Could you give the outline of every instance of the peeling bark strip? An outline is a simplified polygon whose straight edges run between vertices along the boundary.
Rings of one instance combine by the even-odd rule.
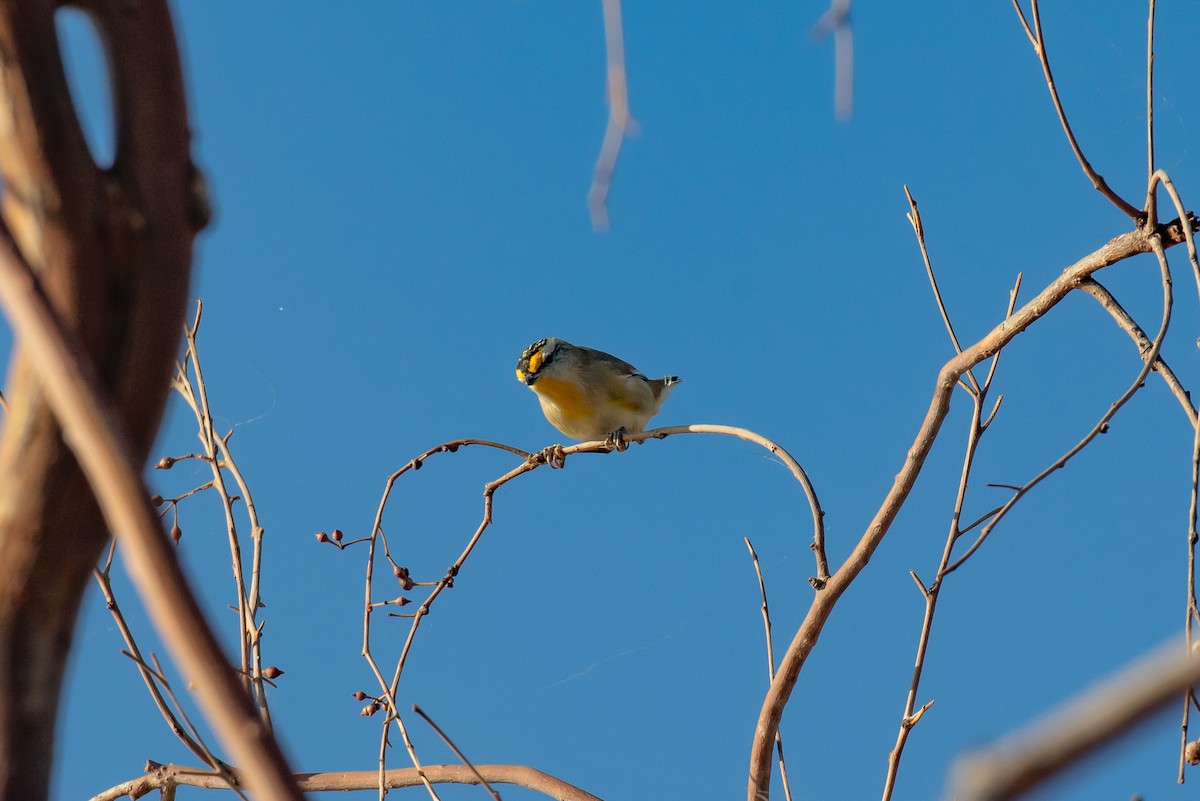
[[[114,167],[104,172],[93,162],[71,102],[53,19],[57,3],[45,0],[0,3],[0,165],[5,191],[0,207],[6,235],[37,276],[58,317],[84,345],[127,435],[130,452],[144,462],[161,419],[184,317],[193,238],[204,222],[194,196],[198,180],[190,158],[190,138],[180,63],[166,2],[145,0],[136,4],[90,0],[75,4],[90,15],[108,51],[114,84],[116,145]],[[95,500],[48,405],[33,362],[19,341],[6,386],[9,408],[0,442],[0,799],[45,799],[48,794],[57,712],[64,669],[82,593],[108,535]]]

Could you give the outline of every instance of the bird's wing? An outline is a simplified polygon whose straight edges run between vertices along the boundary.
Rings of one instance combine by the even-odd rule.
[[[632,365],[607,353],[594,349],[582,346],[576,346],[579,350],[584,352],[590,359],[597,360],[606,361],[629,376],[633,376],[645,379],[646,377]]]

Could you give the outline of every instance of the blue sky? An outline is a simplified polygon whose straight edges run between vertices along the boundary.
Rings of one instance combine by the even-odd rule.
[[[857,4],[854,119],[833,119],[832,45],[808,40],[821,4],[626,4],[624,15],[631,107],[641,131],[625,144],[609,204],[612,231],[594,233],[584,200],[605,123],[603,30],[599,2],[174,3],[192,102],[196,159],[209,178],[217,217],[197,243],[194,294],[206,303],[200,342],[213,403],[253,489],[268,533],[264,585],[267,660],[285,669],[271,704],[297,770],[372,769],[380,730],[350,694],[373,687],[359,652],[364,550],[319,547],[315,530],[367,534],[387,474],[439,441],[478,436],[533,450],[562,440],[512,373],[523,347],[549,335],[613,352],[650,374],[685,377],[655,422],[745,425],[781,443],[809,469],[825,509],[830,560],[836,566],[860,536],[900,467],[950,349],[906,217],[905,182],[917,197],[943,292],[963,342],[973,342],[1000,320],[1016,273],[1024,272],[1024,299],[1129,225],[1084,179],[1059,129],[1036,59],[1009,4]],[[750,536],[763,562],[780,653],[809,605],[810,521],[800,489],[766,452],[730,438],[681,437],[530,474],[497,494],[494,526],[422,629],[401,688],[401,704],[420,703],[475,761],[529,763],[606,798],[734,799],[744,794],[750,739],[767,682],[757,584],[742,538]],[[1091,449],[1029,496],[944,589],[920,700],[937,700],[910,738],[895,798],[937,798],[955,754],[990,742],[1182,630],[1191,429],[1155,376]],[[837,608],[795,690],[783,727],[796,799],[875,797],[880,791],[909,681],[923,609],[907,570],[931,579],[945,537],[970,409],[961,393],[914,494],[868,568]],[[1012,344],[995,381],[1006,402],[978,457],[968,519],[1008,498],[984,483],[1022,483],[1076,442],[1139,371],[1137,352],[1089,297],[1071,297]],[[1141,4],[1073,0],[1043,10],[1056,79],[1083,148],[1116,190],[1139,206],[1144,193],[1145,11]],[[138,774],[145,760],[193,762],[155,714],[96,592],[82,613],[62,724],[55,798],[84,798]],[[462,451],[402,480],[384,523],[414,577],[435,579],[457,555],[479,520],[482,485],[516,465],[497,453]],[[1159,160],[1191,205],[1200,187],[1194,48],[1199,25],[1186,3],[1160,3],[1156,90]],[[1174,783],[1179,722],[1175,710],[1037,797],[1192,798]],[[231,631],[229,560],[217,501],[201,496],[184,506],[182,554],[218,625]],[[1181,251],[1172,252],[1178,301],[1164,354],[1188,387],[1196,387],[1196,294]],[[1157,268],[1143,257],[1099,275],[1147,329],[1160,316]],[[178,455],[196,447],[186,408],[176,402],[159,450]],[[408,716],[423,761],[455,761],[423,723]],[[184,464],[152,479],[165,496],[205,480]],[[159,650],[123,577],[118,590],[148,649]],[[378,628],[380,655],[393,660],[407,627]],[[98,149],[111,146],[93,94],[84,99]],[[66,34],[81,73],[96,69],[75,25]],[[445,788],[442,799],[481,797],[478,788]]]

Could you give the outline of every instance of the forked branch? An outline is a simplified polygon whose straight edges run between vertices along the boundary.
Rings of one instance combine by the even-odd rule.
[[[785,707],[801,671],[837,601],[870,560],[911,491],[949,411],[952,393],[967,370],[996,354],[1098,270],[1133,256],[1178,244],[1183,240],[1183,228],[1177,222],[1147,230],[1137,229],[1121,235],[1069,267],[1059,277],[989,333],[946,363],[939,372],[930,406],[891,488],[853,551],[829,579],[824,592],[817,594],[782,660],[762,708],[752,743],[748,787],[748,801],[762,801],[769,798],[774,737]]]

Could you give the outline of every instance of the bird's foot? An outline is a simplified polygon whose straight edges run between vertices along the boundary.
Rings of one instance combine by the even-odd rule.
[[[544,449],[537,453],[536,457],[538,461],[546,464],[553,469],[559,469],[565,466],[566,452],[561,444],[555,444]]]
[[[626,438],[627,430],[624,426],[609,434],[606,439],[606,443],[610,449],[614,449],[619,452],[623,452],[628,449],[629,443]]]

